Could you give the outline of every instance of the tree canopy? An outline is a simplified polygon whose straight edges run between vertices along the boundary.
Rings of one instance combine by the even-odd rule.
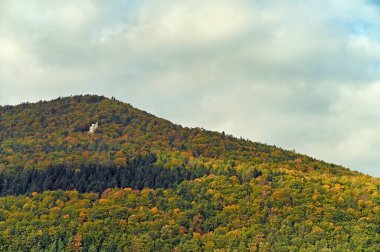
[[[51,101],[0,107],[0,251],[377,251],[380,246],[380,183],[379,179],[280,148],[198,128],[186,128],[134,108],[129,104],[99,96],[86,95],[61,98]],[[96,122],[100,123],[95,131],[88,135],[89,127]]]

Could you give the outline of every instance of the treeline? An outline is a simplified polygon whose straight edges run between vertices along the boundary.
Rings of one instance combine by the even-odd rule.
[[[257,165],[263,163],[282,165],[287,164],[291,166],[296,162],[304,172],[310,168],[320,174],[331,173],[335,175],[353,175],[350,171],[289,151],[267,145],[236,138],[228,134],[214,132],[199,128],[192,129],[173,124],[166,120],[159,118],[121,102],[103,97],[86,95],[56,99],[51,101],[0,107],[0,171],[7,170],[13,170],[19,167],[30,169],[34,168],[43,169],[51,165],[60,165],[72,162],[76,164],[112,164],[118,166],[124,165],[129,159],[142,154],[151,153],[166,153],[177,152],[214,166],[221,160],[223,164],[233,160],[241,164],[246,163]],[[87,133],[90,125],[99,121],[99,127],[91,137]],[[182,166],[186,164],[176,164]]]
[[[179,167],[172,169],[159,167],[155,165],[156,159],[156,155],[150,154],[148,156],[135,158],[129,165],[123,166],[104,166],[97,164],[83,164],[78,167],[71,165],[64,165],[50,166],[46,169],[40,170],[35,169],[27,170],[20,168],[15,171],[0,174],[0,195],[16,195],[34,192],[42,192],[46,190],[77,190],[82,193],[87,192],[102,192],[108,188],[124,188],[129,187],[134,189],[153,188],[170,188],[175,186],[184,180],[190,180],[210,174],[206,167],[200,166],[190,170],[183,167]]]

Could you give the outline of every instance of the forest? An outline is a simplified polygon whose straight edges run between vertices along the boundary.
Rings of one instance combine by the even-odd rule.
[[[78,167],[60,165],[56,166],[50,166],[42,170],[33,169],[27,170],[17,169],[12,172],[4,172],[0,174],[0,196],[11,195],[29,194],[33,192],[42,192],[48,190],[76,190],[81,193],[88,192],[95,192],[100,193],[109,188],[122,188],[129,187],[140,190],[144,188],[170,188],[174,187],[184,180],[190,180],[208,175],[208,171],[203,167],[189,170],[182,167],[177,167],[173,170],[155,166],[156,157],[151,154],[143,158],[136,158],[133,163],[126,166],[102,166],[95,164],[90,165],[84,164]],[[255,170],[251,176],[257,176],[261,173]]]
[[[380,179],[277,147],[198,128],[186,128],[137,109],[126,103],[100,96],[87,95],[59,98],[54,100],[0,107],[0,251],[377,251],[380,246]],[[96,121],[100,126],[90,135],[89,128]]]

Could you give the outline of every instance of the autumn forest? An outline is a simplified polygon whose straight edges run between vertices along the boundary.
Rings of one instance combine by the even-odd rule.
[[[378,251],[380,244],[380,180],[376,178],[284,149],[200,128],[187,128],[154,116],[115,99],[92,95],[59,98],[54,100],[0,107],[0,251],[261,251]],[[90,126],[98,121],[98,127],[89,133]]]

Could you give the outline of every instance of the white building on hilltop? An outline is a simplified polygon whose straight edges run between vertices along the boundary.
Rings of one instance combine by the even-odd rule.
[[[96,122],[96,123],[91,125],[88,132],[90,134],[94,134],[96,130],[98,127],[98,122]]]

